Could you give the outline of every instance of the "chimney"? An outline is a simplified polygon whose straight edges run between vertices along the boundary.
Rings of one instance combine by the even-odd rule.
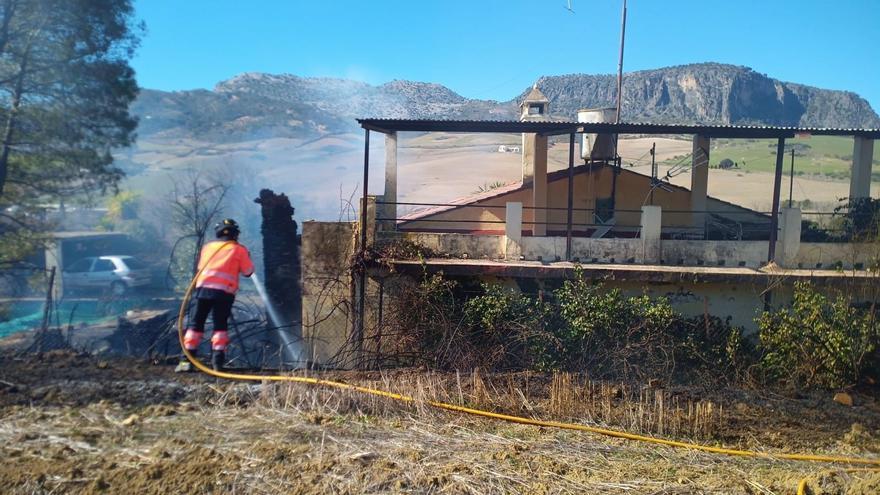
[[[522,133],[522,181],[524,185],[533,183],[536,169],[542,169],[546,175],[547,136],[540,137],[533,133]],[[550,120],[549,109],[549,100],[538,88],[537,83],[535,83],[520,105],[521,111],[520,122],[534,121],[538,122]]]

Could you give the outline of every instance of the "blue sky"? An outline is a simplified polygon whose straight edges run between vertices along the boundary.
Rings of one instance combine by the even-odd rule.
[[[574,15],[565,9],[566,0],[250,0],[135,0],[138,15],[148,27],[134,65],[142,87],[167,90],[210,88],[217,82],[246,71],[353,78],[375,84],[401,78],[442,84],[466,97],[505,100],[514,97],[541,75],[616,73],[621,0],[573,0]],[[744,65],[778,79],[828,88],[854,91],[867,99],[875,110],[880,112],[880,0],[629,0],[625,71],[708,61]]]

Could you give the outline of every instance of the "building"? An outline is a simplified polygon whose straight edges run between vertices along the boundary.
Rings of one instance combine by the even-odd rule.
[[[787,301],[795,281],[804,280],[858,292],[874,281],[867,268],[880,259],[876,245],[854,242],[820,243],[803,240],[801,210],[780,207],[784,141],[803,133],[853,137],[854,146],[850,198],[869,197],[873,147],[880,130],[716,125],[670,125],[610,122],[608,109],[580,110],[577,121],[551,120],[549,101],[535,85],[522,103],[519,121],[358,119],[365,132],[364,184],[368,184],[370,137],[379,133],[385,137],[384,190],[380,196],[364,188],[359,223],[304,222],[302,238],[304,336],[310,343],[315,361],[351,364],[340,356],[345,348],[357,354],[372,326],[381,325],[385,282],[389,275],[440,272],[453,277],[489,277],[514,283],[570,277],[577,266],[588,276],[625,290],[665,296],[683,313],[720,316],[748,329],[754,329],[754,316],[767,305]],[[428,205],[414,213],[399,216],[397,194],[397,137],[402,132],[517,133],[522,135],[522,181],[445,204]],[[770,138],[778,141],[771,211],[761,212],[707,196],[710,141],[716,138]],[[693,141],[690,188],[672,186],[653,177],[622,169],[616,150],[618,134],[665,135],[691,135]],[[426,247],[438,256],[423,260],[391,259],[379,266],[362,266],[350,281],[345,279],[350,259],[365,261],[373,247],[401,241]],[[569,138],[568,169],[547,173],[548,140]],[[582,149],[575,163],[576,141]]]

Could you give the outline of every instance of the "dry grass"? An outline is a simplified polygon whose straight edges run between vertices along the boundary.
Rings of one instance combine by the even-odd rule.
[[[360,374],[357,379],[358,384],[402,394],[416,399],[412,407],[421,417],[435,412],[426,402],[437,401],[535,418],[577,422],[621,429],[633,432],[700,440],[715,439],[723,427],[724,408],[709,400],[694,399],[662,388],[595,381],[582,374],[562,372],[550,374],[517,373],[482,374],[478,369],[468,373],[401,372]],[[350,397],[328,391],[327,400],[334,401],[337,409],[345,413],[364,410],[372,415],[383,416],[390,409],[397,412],[398,405],[378,397],[361,395]],[[260,399],[268,406],[278,408],[302,408],[300,387],[294,383],[267,388]],[[318,404],[309,404],[313,410]]]
[[[730,458],[630,443],[569,432],[547,430],[451,415],[423,406],[412,407],[362,395],[295,384],[253,386],[224,384],[211,386],[216,390],[207,403],[147,407],[133,411],[105,402],[74,409],[15,408],[7,410],[0,426],[3,455],[7,458],[0,480],[13,493],[63,492],[162,493],[181,491],[192,493],[512,493],[516,494],[621,493],[790,493],[799,478],[816,468],[805,464]],[[840,493],[866,477],[853,476],[834,493]],[[420,379],[426,392],[435,381]]]
[[[786,402],[774,399],[764,410],[755,397],[742,407],[724,407],[681,391],[594,382],[579,374],[445,374],[403,369],[394,373],[340,373],[320,375],[415,396],[416,403],[404,404],[362,394],[298,384],[249,384],[215,381],[198,375],[174,376],[167,369],[118,360],[102,367],[84,356],[57,356],[51,361],[6,359],[2,379],[18,388],[0,388],[0,485],[2,493],[295,493],[520,493],[524,494],[611,493],[792,493],[800,477],[829,468],[823,465],[723,457],[567,431],[531,427],[447,413],[428,406],[425,400],[434,399],[543,418],[577,421],[686,438],[709,437],[706,442],[784,450],[792,448],[790,436],[808,442],[808,450],[863,456],[880,451],[871,398],[859,396],[863,409],[835,413],[836,423],[821,415],[828,404],[815,404],[801,416],[783,411]],[[824,493],[878,493],[880,475],[830,473],[819,476]],[[860,429],[848,425],[857,420],[867,425]],[[846,424],[846,432],[831,429]]]

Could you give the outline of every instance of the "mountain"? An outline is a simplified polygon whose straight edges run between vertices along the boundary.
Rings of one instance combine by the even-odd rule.
[[[439,84],[397,80],[377,86],[351,80],[330,78],[306,78],[286,74],[280,75],[245,73],[217,84],[212,91],[202,90],[171,92],[144,89],[131,110],[140,117],[139,136],[186,136],[210,141],[245,140],[273,137],[310,137],[357,130],[356,118],[370,116],[393,118],[456,118],[460,119],[513,118],[515,106],[489,101],[468,99]]]
[[[526,92],[506,102],[468,99],[439,84],[397,80],[376,86],[352,80],[328,78],[307,78],[284,74],[245,73],[219,83],[211,90],[168,92],[145,89],[131,109],[141,118],[140,137],[187,137],[214,142],[240,141],[276,137],[308,138],[357,130],[356,117],[478,119],[516,119],[518,103]],[[828,90],[777,80],[744,67],[712,63],[703,63],[628,73],[624,76],[623,120],[655,123],[764,124],[798,126],[880,128],[880,118],[865,100],[852,92]],[[551,114],[558,119],[574,119],[578,108],[608,106],[614,103],[616,79],[613,75],[574,74],[542,77],[536,83],[551,101]]]
[[[659,123],[744,124],[829,127],[880,127],[880,119],[866,100],[851,92],[827,90],[777,80],[744,67],[712,63],[703,63],[628,73],[624,75],[622,120]],[[538,86],[551,101],[551,113],[568,117],[576,114],[577,108],[611,106],[615,103],[616,77],[611,75],[595,75],[576,74],[570,75],[543,77],[537,81]],[[524,91],[516,100],[526,96]]]

